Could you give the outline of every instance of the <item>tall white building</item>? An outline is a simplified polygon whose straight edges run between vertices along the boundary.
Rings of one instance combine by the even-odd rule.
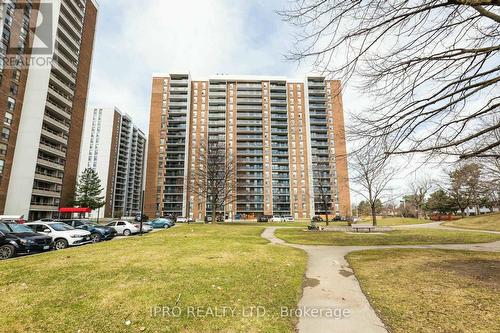
[[[142,194],[145,163],[146,138],[143,132],[132,123],[132,119],[116,108],[92,108],[87,111],[82,142],[79,165],[79,175],[87,168],[94,169],[98,174],[104,189],[106,205],[101,209],[92,213],[92,217],[111,217],[118,218],[124,216],[132,216],[141,211]]]
[[[70,205],[74,196],[83,123],[87,99],[98,7],[96,0],[2,0],[0,10],[0,214],[22,215],[31,220],[49,217],[57,217],[59,208]]]

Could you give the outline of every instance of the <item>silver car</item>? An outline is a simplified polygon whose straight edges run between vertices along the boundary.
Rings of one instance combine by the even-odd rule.
[[[152,231],[153,231],[153,227],[149,224],[147,223],[143,223],[142,228],[143,233],[148,233]],[[139,226],[140,228],[140,224],[138,224]]]
[[[117,232],[118,235],[130,236],[131,234],[135,234],[139,233],[139,229],[138,225],[130,223],[131,222],[125,221],[114,221],[112,222],[107,224],[106,226],[114,228]]]

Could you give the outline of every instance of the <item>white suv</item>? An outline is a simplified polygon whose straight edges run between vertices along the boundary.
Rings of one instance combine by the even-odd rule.
[[[26,226],[30,227],[33,231],[38,233],[47,235],[52,237],[53,241],[53,245],[54,249],[59,250],[67,248],[69,246],[74,246],[86,244],[91,242],[91,233],[87,231],[83,230],[76,229],[70,226],[63,223],[57,222],[35,222],[31,223],[27,223]]]

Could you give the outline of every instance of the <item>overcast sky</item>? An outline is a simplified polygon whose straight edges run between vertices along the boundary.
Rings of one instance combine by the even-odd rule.
[[[115,0],[99,0],[100,6],[89,98],[89,106],[117,106],[121,111],[130,114],[139,127],[148,133],[151,81],[152,73],[166,73],[178,71],[188,71],[195,77],[224,73],[229,74],[278,75],[294,78],[302,78],[314,69],[309,66],[286,61],[283,56],[293,47],[292,28],[276,14],[276,10],[285,9],[288,0],[251,0],[246,1],[208,0],[169,1],[161,0],[120,0],[118,5]],[[347,120],[352,112],[359,112],[370,100],[347,86],[344,91],[344,106]],[[402,191],[406,180],[413,175],[407,170],[395,184],[395,193]]]
[[[117,106],[124,112],[129,113],[143,130],[147,131],[152,73],[167,73],[175,71],[188,71],[194,76],[206,76],[221,73],[232,74],[279,75],[301,78],[311,69],[306,66],[301,66],[284,60],[284,55],[291,46],[292,41],[290,27],[280,19],[275,10],[285,8],[287,0],[259,0],[245,1],[211,0],[170,1],[160,0],[147,0],[141,1],[121,0],[119,4],[110,0],[101,0],[96,39],[92,77],[90,89],[90,106]]]

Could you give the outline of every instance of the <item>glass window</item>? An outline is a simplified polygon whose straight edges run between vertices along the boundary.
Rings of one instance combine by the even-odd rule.
[[[12,114],[8,112],[5,113],[4,124],[10,126],[11,126],[12,122],[12,118],[13,118]]]
[[[8,97],[7,106],[7,111],[12,112],[13,112],[15,107],[16,101],[16,100],[11,97]]]
[[[6,128],[4,128],[2,129],[1,138],[7,140],[8,140],[10,135],[10,130]]]

